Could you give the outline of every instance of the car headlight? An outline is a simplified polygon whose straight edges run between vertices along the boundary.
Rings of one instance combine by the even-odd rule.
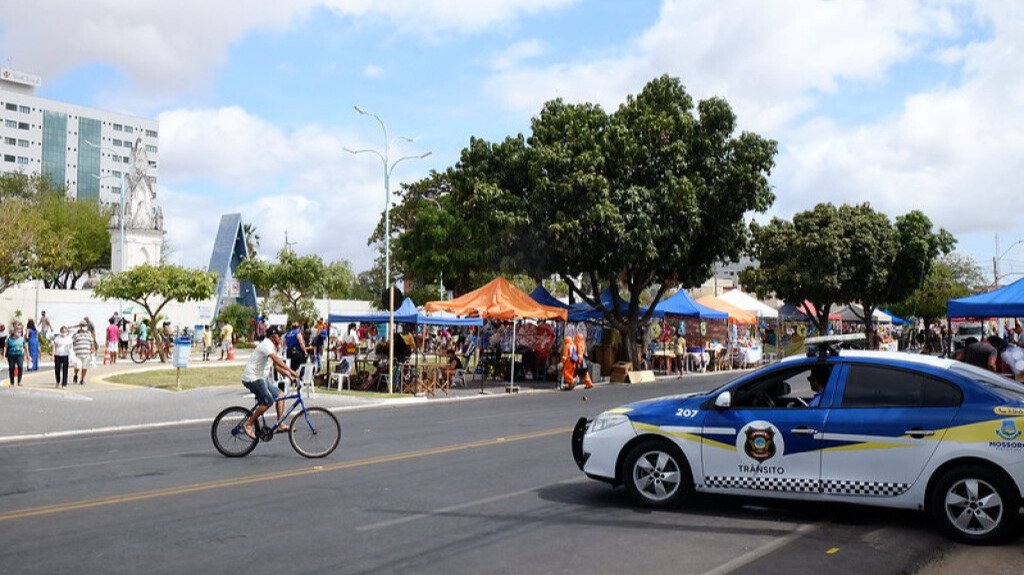
[[[609,413],[602,413],[592,423],[589,432],[597,432],[628,422],[629,418],[625,414]]]

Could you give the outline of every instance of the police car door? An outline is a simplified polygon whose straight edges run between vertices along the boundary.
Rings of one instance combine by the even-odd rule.
[[[730,389],[729,407],[709,407],[704,424],[702,446],[703,488],[710,491],[725,490],[756,491],[774,495],[793,492],[819,494],[821,456],[818,436],[823,426],[836,370],[833,363],[803,362],[771,370]],[[808,377],[815,364],[831,378],[821,398],[820,406],[806,407],[813,395],[808,382]]]
[[[822,467],[823,492],[830,495],[871,496],[889,497],[902,494],[917,481],[948,427],[952,422],[962,401],[962,392],[958,386],[935,375],[885,364],[852,362],[843,367],[842,382],[824,428]]]

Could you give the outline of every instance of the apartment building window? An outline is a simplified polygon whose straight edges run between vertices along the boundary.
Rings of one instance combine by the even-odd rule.
[[[14,120],[5,120],[5,127],[10,128],[18,128],[18,122]]]
[[[116,124],[116,122],[113,126],[114,131],[123,131],[123,126],[120,124]]]
[[[113,139],[113,146],[117,147],[121,147],[123,143],[123,141],[119,139]]]
[[[6,154],[4,156],[4,161],[12,163],[16,161],[16,159],[14,155],[10,155]]]
[[[146,151],[152,153],[157,153],[157,147],[152,145],[146,145],[145,148]]]
[[[6,107],[7,110],[12,111],[17,111],[18,109],[18,105],[13,103],[7,103],[5,107]]]
[[[41,172],[48,175],[55,181],[59,182],[68,180],[66,171],[68,162],[68,136],[67,115],[62,113],[43,110],[43,124],[41,166]]]
[[[111,173],[114,176],[119,178],[122,176],[122,172],[116,170],[112,170]]]
[[[18,156],[17,159],[17,163],[20,164],[26,165],[30,162],[28,157]]]
[[[124,126],[124,132],[127,133],[132,133],[134,132],[134,128],[130,126]]]
[[[147,130],[149,129],[145,130],[145,134],[146,136],[155,138],[159,136],[158,135],[157,131],[153,130]]]
[[[27,106],[22,106],[19,106],[18,111],[22,113],[30,113],[31,109]]]
[[[19,139],[18,141],[17,139],[17,145],[20,147],[26,147],[26,148],[30,146],[30,142],[27,140],[23,139]]]
[[[30,126],[28,123],[24,122],[18,122],[17,125],[18,129],[25,130],[29,130]]]
[[[15,138],[5,137],[5,144],[9,145],[13,145],[12,146],[17,144],[17,140]]]

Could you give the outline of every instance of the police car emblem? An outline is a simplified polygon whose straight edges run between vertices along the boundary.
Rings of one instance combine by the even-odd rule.
[[[999,437],[1005,440],[1010,441],[1017,439],[1021,436],[1021,432],[1016,425],[1015,420],[1011,419],[1007,419],[1002,421],[1001,427],[995,432]]]
[[[750,427],[745,431],[746,439],[744,446],[744,451],[750,457],[760,463],[773,457],[776,453],[776,448],[774,440],[775,436],[775,432],[770,428],[758,428]]]

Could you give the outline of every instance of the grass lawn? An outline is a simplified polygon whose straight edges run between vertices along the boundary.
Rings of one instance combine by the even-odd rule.
[[[219,366],[217,367],[187,368],[181,370],[180,384],[182,390],[188,390],[204,387],[231,386],[242,386],[241,380],[242,366]],[[178,387],[176,370],[171,368],[157,370],[127,373],[111,376],[104,379],[113,383],[155,388],[176,391]],[[318,388],[316,393],[324,393],[362,397],[390,399],[408,397],[408,394],[391,394],[381,393]]]

